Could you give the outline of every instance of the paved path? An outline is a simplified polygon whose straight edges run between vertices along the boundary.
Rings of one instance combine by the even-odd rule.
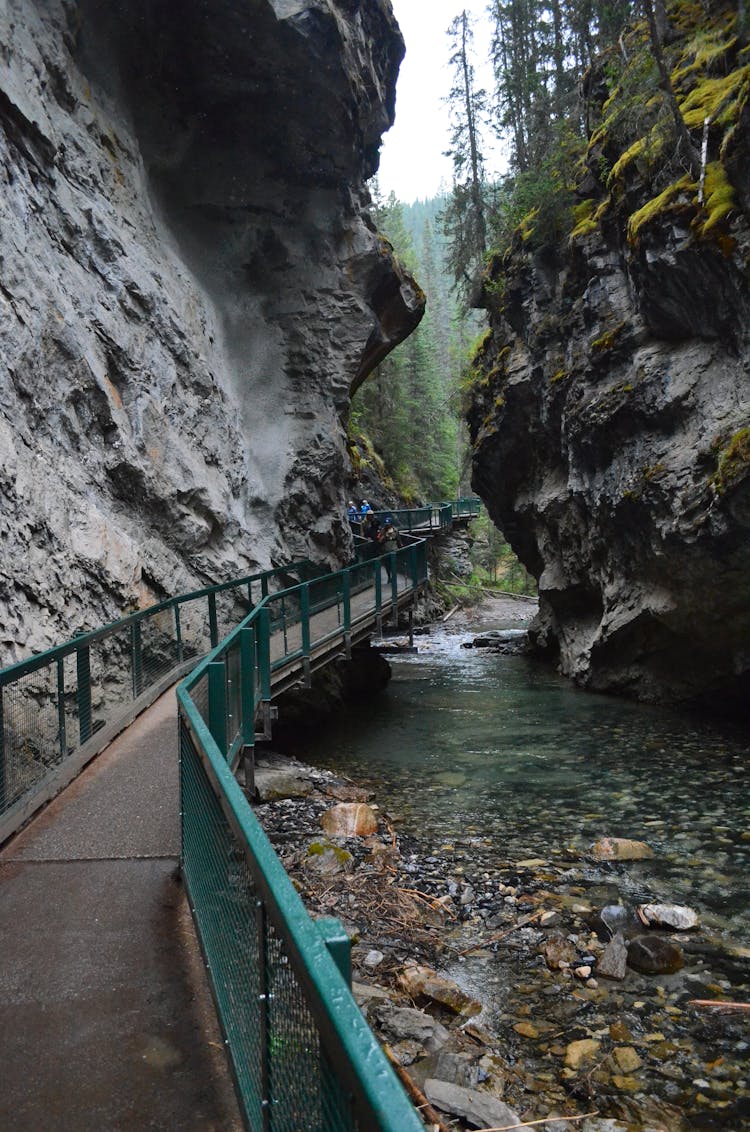
[[[169,692],[144,714],[0,854],[0,1132],[114,1132],[118,1130],[163,1130],[167,1132],[240,1132],[241,1124],[186,899],[178,877],[179,816],[175,693]]]

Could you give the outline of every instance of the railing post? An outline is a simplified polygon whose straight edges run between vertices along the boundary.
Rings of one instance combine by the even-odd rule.
[[[5,743],[4,720],[4,687],[0,684],[0,813],[6,808],[6,774]]]
[[[419,584],[417,557],[417,549],[416,545],[412,544],[409,549],[409,554],[413,589],[416,590]]]
[[[241,630],[239,634],[240,664],[241,753],[238,769],[246,791],[252,796],[254,792],[254,755],[255,733],[255,633],[252,626]]]
[[[351,958],[351,940],[338,919],[331,917],[325,917],[314,921],[336,966],[351,990],[352,977]]]
[[[90,653],[89,646],[85,645],[76,649],[77,689],[77,704],[79,720],[79,740],[81,745],[90,738],[92,731],[91,705],[90,666]]]
[[[216,594],[213,592],[208,595],[209,624],[210,636],[210,645],[213,650],[218,644],[218,627],[216,605]]]
[[[344,632],[349,635],[351,628],[351,581],[349,569],[344,569],[342,576],[342,592],[344,620]]]
[[[304,657],[309,660],[311,644],[310,607],[309,583],[305,583],[300,591],[300,607],[301,629],[302,648]]]
[[[174,606],[175,618],[175,632],[177,648],[177,659],[179,664],[182,664],[184,659],[184,650],[181,631],[180,608],[179,602],[176,602]]]
[[[208,689],[208,725],[213,738],[223,757],[226,757],[228,747],[227,740],[227,712],[226,679],[225,664],[219,660],[207,665]]]
[[[271,697],[270,672],[270,620],[268,608],[264,607],[259,613],[257,627],[257,648],[260,677],[260,695],[262,701],[270,701]]]
[[[64,672],[64,662],[62,658],[58,658],[56,666],[57,668],[57,698],[58,720],[58,737],[60,753],[61,758],[65,758],[67,754],[67,741],[66,730]],[[2,761],[2,756],[0,752],[0,764]],[[0,719],[3,714],[0,710]],[[3,791],[0,788],[0,797]]]
[[[394,610],[394,619],[398,614],[398,574],[396,553],[391,551],[389,560],[390,564],[390,574],[391,594]]]
[[[131,666],[132,686],[133,700],[137,699],[142,690],[143,676],[142,651],[142,641],[141,622],[139,620],[131,623]]]

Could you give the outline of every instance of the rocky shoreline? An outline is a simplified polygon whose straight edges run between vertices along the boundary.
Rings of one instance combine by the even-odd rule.
[[[692,1005],[695,999],[723,1000],[730,996],[730,984],[717,985],[700,976],[701,954],[709,945],[690,910],[672,906],[592,906],[582,881],[587,864],[573,853],[513,862],[500,861],[493,843],[474,837],[470,848],[443,844],[439,854],[398,831],[398,816],[378,807],[368,787],[268,750],[256,759],[256,813],[313,917],[337,915],[352,939],[353,989],[360,1006],[418,1105],[437,1126],[455,1129],[513,1127],[536,1120],[549,1132],[633,1132],[750,1127],[750,1087],[741,1067],[748,1048],[746,1017]],[[514,976],[500,1008],[485,1001],[472,966],[511,962]],[[609,838],[590,848],[590,861],[610,861],[613,873],[652,851],[642,843]],[[704,1047],[720,1039],[722,1050],[707,1064]],[[679,1023],[692,1011],[692,1041]],[[721,1052],[732,1046],[735,1061]]]

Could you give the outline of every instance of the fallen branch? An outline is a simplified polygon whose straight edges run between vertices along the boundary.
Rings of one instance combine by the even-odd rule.
[[[574,1122],[598,1115],[598,1110],[593,1112],[571,1117],[549,1117],[528,1122],[516,1123],[515,1124],[482,1129],[478,1132],[513,1132],[517,1129],[526,1128],[548,1124],[562,1122]]]
[[[487,939],[462,950],[457,952],[458,957],[464,956],[474,951],[483,949],[489,945],[498,942],[515,931],[541,917],[544,913],[546,909],[541,909],[524,917],[511,927]]]
[[[387,1043],[383,1048],[386,1056],[394,1068],[412,1101],[419,1110],[432,1124],[436,1125],[438,1132],[450,1132],[424,1094],[419,1088],[402,1065],[398,1061]]]
[[[453,607],[442,619],[443,623],[447,622],[461,607],[459,602],[453,606]]]
[[[716,1000],[705,1000],[695,999],[688,1001],[688,1005],[697,1007],[722,1011],[750,1012],[750,1003],[746,1003]]]

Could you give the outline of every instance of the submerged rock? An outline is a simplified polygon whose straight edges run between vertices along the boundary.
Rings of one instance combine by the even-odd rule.
[[[608,860],[628,861],[652,858],[655,852],[644,842],[626,838],[606,837],[599,840],[591,846],[591,855],[596,860],[603,861]]]
[[[575,1070],[579,1069],[582,1065],[591,1063],[601,1048],[601,1043],[594,1039],[587,1038],[574,1041],[567,1045],[565,1053],[565,1066],[569,1069]]]
[[[603,952],[597,961],[596,970],[597,975],[614,980],[622,980],[626,977],[627,957],[628,953],[623,934],[617,933],[606,946]]]
[[[627,964],[636,971],[647,974],[662,974],[673,973],[682,968],[685,963],[680,948],[666,940],[655,936],[639,936],[629,943],[627,953]]]
[[[455,982],[439,975],[430,968],[418,965],[408,965],[397,979],[398,986],[414,999],[426,998],[445,1006],[452,1011],[465,1017],[473,1017],[481,1012],[482,1004],[462,990]]]

